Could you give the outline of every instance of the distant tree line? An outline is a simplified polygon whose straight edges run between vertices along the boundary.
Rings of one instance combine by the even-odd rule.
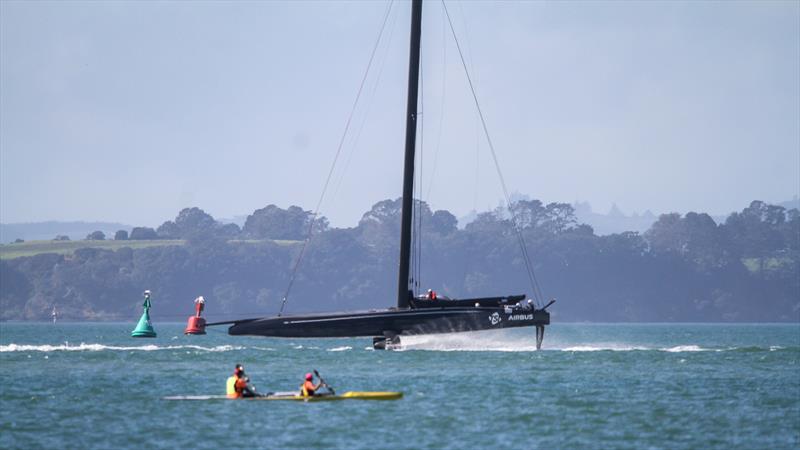
[[[718,224],[706,213],[664,214],[645,233],[627,232],[597,237],[590,226],[579,223],[570,204],[522,200],[513,203],[515,221],[506,209],[481,213],[461,230],[454,215],[444,210],[432,211],[424,201],[414,204],[418,227],[414,243],[414,284],[421,291],[431,288],[453,297],[532,293],[518,241],[517,228],[523,234],[536,276],[546,296],[559,299],[552,310],[554,321],[800,321],[800,212],[757,201]],[[271,205],[253,212],[242,226],[223,224],[199,208],[186,208],[156,229],[141,227],[115,233],[114,240],[182,240],[186,244],[114,250],[83,248],[71,255],[43,254],[0,261],[0,319],[47,319],[54,303],[66,319],[135,319],[140,306],[138,295],[145,289],[154,290],[154,319],[179,320],[191,312],[191,300],[198,295],[206,296],[208,316],[215,320],[271,314],[278,309],[303,242],[311,233],[312,237],[289,298],[288,311],[356,309],[393,306],[396,281],[401,200],[397,199],[377,202],[353,228],[331,228],[326,219],[294,205],[286,209]],[[86,239],[106,239],[104,234],[91,233]]]
[[[146,240],[203,239],[207,238],[297,240],[305,239],[309,232],[318,233],[328,229],[328,221],[324,216],[314,220],[310,211],[306,211],[296,205],[284,210],[274,205],[269,205],[248,216],[243,228],[231,223],[225,224],[218,222],[210,215],[197,207],[182,209],[174,221],[166,221],[156,229],[148,227],[134,227],[130,233],[125,230],[118,230],[114,236],[114,240]],[[87,235],[86,240],[105,240],[105,234],[101,231],[95,231]],[[63,236],[59,236],[54,240],[62,240]],[[314,222],[313,229],[309,227]]]

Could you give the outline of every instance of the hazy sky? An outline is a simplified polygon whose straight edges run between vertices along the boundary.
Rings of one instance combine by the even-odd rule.
[[[174,217],[181,207],[199,206],[218,218],[247,214],[270,203],[314,209],[387,8],[388,2],[68,2],[19,2],[4,0],[0,2],[0,222],[49,220],[103,220],[154,226]],[[546,201],[589,201],[597,211],[606,211],[615,201],[624,212],[706,211],[717,214],[743,209],[751,200],[783,201],[800,192],[800,2],[454,2],[448,4],[509,189]],[[496,206],[502,195],[451,35],[446,34],[441,2],[428,1],[423,11],[422,196],[435,208],[463,214]],[[396,1],[392,10],[322,211],[336,226],[353,225],[376,200],[400,197],[410,2]]]

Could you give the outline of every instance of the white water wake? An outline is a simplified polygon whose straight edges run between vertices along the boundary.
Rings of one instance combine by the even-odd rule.
[[[500,330],[492,331],[428,335],[401,336],[400,347],[395,349],[401,351],[416,350],[449,352],[454,351],[479,352],[483,351],[502,352],[531,352],[536,351],[535,342],[532,336]],[[671,346],[664,346],[636,343],[614,342],[597,342],[589,344],[574,342],[563,342],[556,337],[548,340],[546,336],[542,350],[547,351],[576,352],[600,352],[605,351],[618,352],[641,351],[655,351],[671,353],[710,352],[733,351],[742,349],[738,347],[714,348],[693,344],[687,344]],[[762,350],[774,351],[779,348],[773,346]]]
[[[522,342],[495,340],[480,340],[453,338],[442,339],[434,336],[410,336],[401,338],[401,346],[395,350],[405,351],[410,350],[443,351],[448,352],[455,351],[478,352],[482,351],[505,352],[531,352],[536,351],[535,344]],[[706,348],[696,345],[681,345],[670,347],[663,347],[636,345],[620,343],[600,343],[602,344],[566,345],[543,345],[542,351],[581,352],[605,352],[655,351],[673,353],[696,352],[717,352],[739,350],[735,347],[729,348]],[[764,350],[775,351],[775,347]]]
[[[462,351],[486,351],[509,352],[525,352],[536,351],[535,341],[529,336],[515,336],[501,332],[472,332],[445,334],[401,336],[400,345],[396,350]]]
[[[132,346],[115,346],[99,344],[92,344],[82,343],[78,345],[71,345],[68,343],[57,345],[34,345],[16,344],[12,343],[7,345],[0,345],[0,353],[9,352],[46,352],[69,351],[102,351],[106,350],[115,351],[150,351],[187,349],[211,352],[222,352],[246,349],[241,346],[223,345],[211,347],[204,347],[196,345],[176,345],[162,346],[154,345]]]
[[[338,352],[343,351],[352,350],[352,347],[350,346],[340,346],[342,347],[337,347],[329,349],[326,351],[333,352]]]

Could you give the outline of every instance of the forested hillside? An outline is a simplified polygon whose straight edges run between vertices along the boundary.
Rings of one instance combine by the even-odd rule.
[[[64,319],[134,320],[140,312],[140,293],[145,289],[153,290],[153,320],[182,320],[192,312],[192,299],[205,295],[209,320],[221,320],[273,313],[279,308],[292,268],[310,228],[314,232],[287,303],[287,311],[358,309],[392,306],[395,300],[400,214],[400,200],[385,200],[374,205],[354,228],[331,228],[323,217],[311,224],[312,214],[296,206],[284,209],[271,205],[253,212],[242,226],[222,224],[198,208],[183,209],[176,218],[155,229],[140,227],[113,236],[117,241],[136,240],[136,248],[80,248],[69,254],[46,253],[0,260],[0,318],[4,320],[46,320],[55,304]],[[518,201],[514,206],[544,295],[559,299],[551,309],[555,321],[800,321],[800,212],[756,201],[719,224],[704,213],[663,214],[648,231],[597,236],[589,225],[578,224],[570,204]],[[414,248],[421,248],[416,271],[419,290],[431,288],[451,297],[531,293],[517,237],[507,211],[484,212],[460,230],[455,217],[445,210],[431,211],[425,203],[418,203],[417,214],[423,219]],[[161,246],[141,246],[147,240],[168,240]],[[97,233],[88,239],[107,239]]]

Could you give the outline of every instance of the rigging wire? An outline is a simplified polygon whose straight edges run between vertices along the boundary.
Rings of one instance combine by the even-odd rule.
[[[441,1],[450,26],[450,29],[457,47],[462,64],[478,113],[494,163],[496,170],[498,174],[503,192],[511,217],[512,224],[516,233],[518,241],[520,245],[529,280],[535,296],[541,301],[545,301],[535,275],[522,232],[517,219],[516,213],[512,204],[493,144],[482,112],[468,68],[452,23],[451,18],[444,0]]]
[[[475,149],[475,178],[473,196],[473,210],[477,215],[480,190],[481,149],[479,122],[480,118],[477,110],[474,115]],[[470,39],[469,25],[467,21],[467,15],[464,13],[463,2],[457,2],[461,22],[464,32],[464,48],[465,60],[468,60],[469,72],[478,79],[478,73],[475,67],[475,60],[473,54],[470,50],[472,47]]]
[[[420,73],[419,77],[420,87],[419,91],[420,95],[419,103],[423,105],[417,114],[417,126],[419,130],[417,134],[417,140],[419,145],[415,145],[419,150],[415,155],[415,165],[418,169],[414,174],[416,179],[413,186],[412,213],[411,260],[411,278],[410,282],[415,296],[419,293],[421,270],[422,234],[422,205],[421,198],[423,175],[423,147],[424,141],[423,136],[424,130],[424,70],[420,66]]]
[[[311,218],[308,228],[308,233],[292,270],[287,288],[284,294],[278,316],[282,315],[289,295],[294,283],[300,265],[312,236],[319,212],[338,160],[340,155],[352,121],[353,117],[364,87],[389,16],[394,0],[389,0],[388,4],[378,36],[374,45],[366,68],[357,92],[357,94],[346,123],[330,169],[323,187],[323,189]]]
[[[438,159],[441,143],[445,105],[446,94],[447,58],[446,25],[444,14],[442,16],[442,77],[440,94],[441,98],[441,101],[439,113],[439,124],[434,152],[433,166],[426,194],[424,198],[429,200],[432,188],[434,184],[438,163]]]
[[[476,116],[475,125],[475,176],[473,198],[473,211],[477,216],[478,206],[478,201],[480,189],[480,141],[479,130],[476,124],[478,120]]]
[[[382,55],[379,54],[377,75],[368,98],[366,109],[357,131],[351,141],[352,151],[347,155],[347,159],[335,185],[332,197],[336,198],[344,182],[345,178],[354,156],[357,152],[360,138],[367,122],[371,118],[370,113],[384,70],[396,27],[398,14],[393,14],[388,30],[388,34]]]
[[[442,63],[441,97],[436,144],[434,150],[434,154],[433,165],[428,184],[424,196],[422,192],[424,190],[422,185],[424,178],[422,167],[422,154],[424,150],[424,140],[425,118],[424,113],[420,118],[420,142],[419,199],[420,203],[419,207],[420,213],[418,253],[416,264],[416,275],[417,287],[419,287],[421,281],[423,248],[422,243],[422,220],[423,216],[422,210],[423,206],[422,202],[429,201],[432,188],[434,184],[436,174],[441,143],[445,105],[446,92],[447,56],[446,33],[447,29],[444,15],[442,15]],[[421,96],[420,101],[423,112],[425,108],[424,95],[424,67],[420,67],[420,82],[422,87],[420,93]]]
[[[422,200],[423,182],[424,175],[423,170],[425,116],[424,85],[424,67],[420,68],[420,103],[422,106],[422,114],[418,114],[419,128],[419,155],[420,159],[419,170],[419,184],[418,212],[418,236],[417,243],[418,247],[417,256],[417,274],[416,276],[418,288],[420,283],[422,260],[422,239],[423,235],[422,231],[424,214],[423,209],[424,204]]]
[[[475,147],[475,178],[473,194],[473,210],[477,215],[480,190],[481,154],[480,129],[478,125],[480,120],[478,112],[476,111],[474,117]],[[469,26],[463,6],[463,2],[457,2],[458,9],[461,25],[464,31],[464,60],[468,60],[469,72],[478,79],[478,72],[475,66],[475,59],[473,54],[470,49],[472,48],[470,37]],[[450,18],[445,13],[444,18]]]

